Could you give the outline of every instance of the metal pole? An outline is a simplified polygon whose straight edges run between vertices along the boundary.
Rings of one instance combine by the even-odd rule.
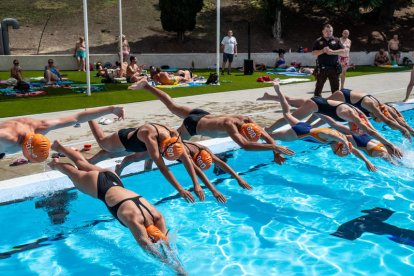
[[[122,69],[123,63],[123,51],[122,47],[123,43],[122,38],[122,0],[120,0],[118,1],[119,7],[119,54],[121,66]]]
[[[84,23],[84,34],[85,38],[86,54],[86,65],[85,63],[86,71],[87,91],[87,96],[91,96],[90,74],[90,68],[89,63],[90,65],[89,56],[89,46],[88,29],[88,25],[87,6],[87,0],[83,0]]]
[[[217,16],[216,23],[217,27],[216,25],[216,73],[218,77],[218,85],[220,82],[220,17],[221,1],[219,0],[217,0],[216,5],[216,12]]]

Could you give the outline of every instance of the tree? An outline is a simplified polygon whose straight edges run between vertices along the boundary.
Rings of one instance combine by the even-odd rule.
[[[263,0],[263,7],[268,19],[271,23],[272,25],[272,35],[276,40],[280,42],[282,34],[282,20],[281,22],[283,4],[283,0]]]
[[[160,17],[163,29],[169,32],[176,32],[178,40],[184,41],[184,36],[186,31],[191,31],[195,29],[196,23],[196,17],[203,7],[203,0],[159,0],[159,8],[161,11],[161,15]]]
[[[364,15],[373,15],[372,19],[383,24],[392,21],[394,18],[394,12],[398,9],[404,8],[413,4],[413,0],[295,0],[301,6],[301,10],[311,10],[316,7],[325,11],[333,11],[342,15],[348,15],[354,20],[361,20]]]

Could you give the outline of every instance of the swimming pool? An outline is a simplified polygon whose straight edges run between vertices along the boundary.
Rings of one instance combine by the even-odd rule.
[[[339,158],[334,156],[328,147],[302,142],[284,143],[296,151],[296,155],[289,158],[285,165],[279,166],[272,162],[271,153],[234,151],[228,161],[253,187],[252,191],[243,190],[226,174],[217,176],[210,170],[207,174],[229,201],[225,204],[218,204],[207,191],[206,201],[192,205],[177,197],[175,191],[163,178],[157,170],[123,178],[126,187],[139,193],[155,204],[164,215],[179,256],[189,275],[405,275],[414,269],[414,219],[411,214],[414,207],[413,146],[402,139],[398,132],[377,125],[384,136],[402,147],[406,153],[403,166],[394,167],[380,160],[372,161],[379,169],[377,173],[368,173],[364,164],[354,157]],[[0,207],[1,226],[0,231],[0,270],[2,275],[109,275],[173,275],[170,271],[143,253],[127,230],[111,217],[102,203],[74,191],[66,191],[47,197],[36,198]],[[330,235],[341,225],[364,215],[352,227],[378,233],[363,233],[360,237],[350,240]],[[189,188],[191,182],[181,165],[171,167],[182,184]],[[361,211],[382,207],[383,222],[377,211],[370,214]],[[403,113],[413,126],[414,111]],[[402,234],[403,244],[392,241],[398,233]],[[353,235],[349,229],[342,234]],[[387,210],[396,211],[392,215]]]

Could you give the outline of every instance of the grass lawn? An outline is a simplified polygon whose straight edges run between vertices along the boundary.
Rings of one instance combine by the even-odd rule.
[[[157,99],[149,93],[142,91],[133,91],[127,90],[127,84],[106,84],[104,91],[94,93],[89,97],[81,93],[76,93],[69,89],[59,88],[43,88],[49,94],[35,97],[19,98],[0,95],[0,118],[14,116],[34,114],[91,107],[137,102]],[[241,72],[233,72],[233,74],[221,76],[221,86],[211,86],[165,89],[172,97],[178,97],[211,93],[240,90],[257,88],[269,86],[270,84],[256,82],[257,77],[265,75],[265,72],[256,72],[250,76],[246,76]],[[348,77],[389,72],[396,72],[408,70],[408,68],[387,69],[370,66],[360,66],[353,70],[348,72]],[[61,73],[67,74],[68,78],[78,83],[86,83],[86,77],[84,72],[70,71],[65,71]],[[42,76],[43,71],[24,71],[24,77],[35,77]],[[205,70],[201,70],[194,73],[208,77],[210,71]],[[0,72],[0,79],[9,79],[9,72]],[[91,83],[100,83],[101,78],[91,77]],[[277,76],[281,79],[287,78],[278,74]],[[306,77],[312,80],[313,77]],[[94,70],[91,75],[95,74]]]

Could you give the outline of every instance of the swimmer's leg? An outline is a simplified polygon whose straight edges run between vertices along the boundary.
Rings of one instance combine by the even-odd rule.
[[[123,151],[125,150],[122,144],[119,139],[119,137],[117,133],[115,133],[111,135],[105,135],[105,134],[96,121],[92,120],[93,121],[88,121],[90,128],[95,139],[100,147],[104,150],[108,152],[112,152]]]
[[[186,106],[178,105],[168,94],[161,90],[155,87],[150,86],[146,80],[142,80],[136,84],[136,87],[139,88],[143,89],[151,93],[157,97],[172,113],[179,117],[184,119],[184,118],[188,117],[189,114],[193,108]]]

